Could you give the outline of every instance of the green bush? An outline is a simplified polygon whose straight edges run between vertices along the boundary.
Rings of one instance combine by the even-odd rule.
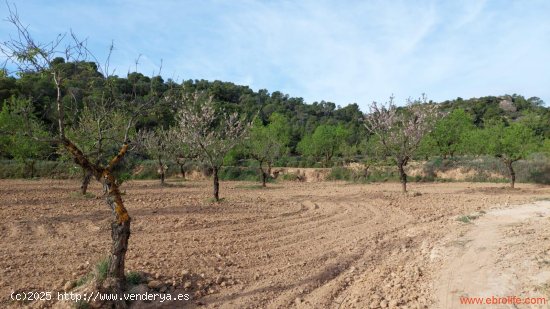
[[[354,174],[356,173],[350,169],[349,169],[342,167],[333,167],[327,177],[327,180],[339,180],[352,181],[352,179],[356,178]]]
[[[460,168],[466,171],[474,171],[475,175],[465,179],[466,181],[479,182],[492,182],[503,183],[508,182],[508,172],[504,164],[497,158],[489,156],[462,156],[447,159],[433,158],[424,164],[423,171],[428,181],[432,180],[442,180],[435,178],[436,173]],[[546,156],[539,154],[534,154],[526,160],[521,160],[514,163],[514,168],[516,172],[516,181],[526,183],[535,183],[550,184],[550,161]],[[494,175],[502,175],[496,177]]]
[[[297,181],[301,180],[299,175],[292,173],[288,173],[286,174],[282,174],[281,179],[285,181]]]
[[[355,170],[344,167],[332,167],[331,171],[327,177],[327,180],[342,180],[352,182],[364,183],[371,182],[385,182],[389,180],[395,181],[399,180],[396,173],[392,171],[394,169],[382,168],[370,168],[367,174],[364,170]]]
[[[44,178],[64,179],[81,177],[81,169],[72,163],[59,161],[36,161],[34,168],[34,173],[35,177]],[[4,159],[0,161],[0,178],[4,179],[15,178],[26,178],[28,174],[28,167],[24,163],[13,160]]]
[[[143,279],[141,276],[142,275],[138,272],[128,272],[126,275],[126,280],[128,284],[133,285],[137,285],[141,283]]]
[[[258,168],[244,167],[228,166],[222,168],[219,174],[219,178],[222,180],[228,180],[249,181],[261,181]]]

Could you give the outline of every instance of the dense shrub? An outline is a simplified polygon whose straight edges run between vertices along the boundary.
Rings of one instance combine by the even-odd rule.
[[[68,162],[54,161],[36,161],[34,168],[34,176],[40,178],[58,178],[62,179],[69,178],[76,178],[81,176],[81,169]],[[0,160],[0,178],[4,179],[7,178],[26,178],[29,174],[27,170],[29,168],[24,163],[13,160]]]
[[[461,179],[446,179],[435,177],[438,173],[460,168],[463,172],[474,171],[474,173],[462,180],[476,182],[508,182],[507,171],[503,163],[497,158],[489,156],[460,156],[444,159],[437,157],[431,158],[422,165],[422,173],[411,177],[411,180],[419,182],[444,181],[457,181]],[[326,180],[341,180],[353,182],[376,182],[399,181],[395,168],[388,166],[375,166],[370,168],[367,175],[361,170],[352,169],[340,166],[333,166]],[[518,182],[531,183],[550,184],[550,159],[541,154],[534,154],[527,159],[514,163]],[[34,172],[36,178],[75,179],[82,177],[82,170],[72,162],[60,161],[35,161]],[[115,171],[123,180],[136,179],[159,179],[157,162],[152,160],[139,160],[139,158],[132,158]],[[259,171],[252,161],[247,161],[245,166],[230,166],[222,168],[220,172],[220,179],[225,180],[252,181],[260,181]],[[28,174],[28,166],[21,162],[13,160],[0,160],[0,178],[25,178]],[[316,166],[316,163],[305,158],[289,157],[285,161],[288,167],[296,166],[301,167],[307,167]],[[184,167],[185,172],[199,171],[207,177],[211,175],[211,169],[201,164],[189,162]],[[166,172],[166,177],[180,177],[180,166],[172,162],[166,162],[168,168]],[[297,176],[290,174],[281,175],[281,180],[299,180]],[[282,166],[284,162],[277,162],[276,166]]]
[[[360,182],[364,183],[371,182],[377,182],[396,181],[400,180],[394,168],[386,167],[370,168],[368,171],[352,169],[344,167],[333,167],[331,171],[327,177],[327,180],[343,180],[353,182]]]
[[[458,157],[444,159],[440,158],[433,158],[425,163],[423,169],[424,174],[436,180],[442,180],[436,178],[437,172],[443,172],[455,169],[461,169],[466,172],[470,171],[474,171],[474,176],[468,177],[464,181],[481,182],[508,182],[508,172],[504,164],[497,158],[489,156],[462,156]],[[541,154],[534,154],[526,160],[521,160],[515,163],[517,182],[550,184],[550,160],[545,156]]]
[[[260,181],[260,176],[257,168],[228,166],[227,167],[223,167],[221,171],[219,176],[221,180],[230,180],[251,181]]]

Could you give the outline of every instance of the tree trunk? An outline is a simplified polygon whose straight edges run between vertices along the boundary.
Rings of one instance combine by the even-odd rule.
[[[87,191],[87,189],[92,178],[92,172],[88,170],[84,170],[84,174],[80,188],[81,189],[81,193],[82,195],[86,195]]]
[[[182,179],[185,180],[186,176],[184,168],[184,164],[179,164],[180,168],[180,172],[182,176]]]
[[[115,178],[110,171],[117,165],[127,152],[128,144],[124,143],[119,152],[109,163],[108,168],[101,168],[91,163],[85,156],[80,149],[69,140],[62,136],[62,141],[65,147],[73,156],[76,162],[82,167],[90,171],[94,175],[95,179],[103,184],[107,204],[109,205],[115,215],[115,219],[111,225],[112,231],[111,236],[113,240],[109,262],[109,272],[103,286],[107,288],[109,293],[115,293],[119,295],[118,300],[113,302],[115,308],[128,308],[122,297],[124,290],[126,281],[125,274],[125,256],[128,245],[128,240],[130,236],[130,225],[131,219],[125,207]]]
[[[111,251],[108,280],[111,280],[108,284],[109,288],[115,293],[119,295],[119,300],[115,302],[115,308],[128,308],[122,296],[126,286],[125,267],[125,256],[128,246],[128,240],[130,236],[130,221],[127,221],[120,224],[114,220],[111,225],[112,248]]]
[[[165,170],[162,162],[160,158],[158,160],[159,167],[158,171],[160,175],[160,182],[161,186],[164,186],[165,182]]]
[[[261,174],[262,178],[261,176],[262,180],[262,187],[266,187],[266,184],[267,174],[261,167],[260,169]]]
[[[505,162],[508,169],[510,178],[510,182],[511,188],[514,188],[515,186],[516,175],[512,165],[514,163],[511,161],[507,161]]]
[[[364,166],[363,173],[364,177],[367,178],[369,177],[369,170],[370,166],[371,165],[367,164]]]
[[[215,201],[219,201],[219,180],[218,171],[218,167],[213,167],[213,193]]]
[[[332,157],[332,155],[327,154],[325,157],[325,161],[324,165],[326,169],[327,168],[329,167],[329,163]]]
[[[111,233],[112,243],[111,252],[109,260],[109,270],[107,280],[107,287],[114,293],[119,294],[119,301],[115,301],[115,308],[127,308],[126,304],[124,300],[120,299],[125,288],[126,283],[125,270],[125,256],[127,251],[130,234],[130,228],[131,220],[123,204],[122,198],[118,187],[113,176],[109,173],[105,173],[104,184],[104,188],[107,196],[106,200],[115,215],[115,219],[111,224]]]
[[[405,163],[404,162],[400,162],[399,161],[398,166],[400,177],[400,181],[402,185],[402,192],[406,193],[407,191],[407,175],[405,172],[404,167]]]
[[[266,171],[264,171],[263,166],[263,161],[258,160],[259,164],[259,169],[261,177],[262,185],[262,187],[266,187],[266,177],[267,179]]]
[[[29,164],[30,173],[30,177],[31,179],[34,178],[34,172],[35,160],[31,160]]]

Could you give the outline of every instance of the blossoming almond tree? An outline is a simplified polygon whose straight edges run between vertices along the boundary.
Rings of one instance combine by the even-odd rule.
[[[181,140],[184,140],[202,162],[206,163],[212,170],[213,174],[213,198],[219,202],[219,172],[224,162],[224,158],[228,152],[245,138],[251,123],[241,118],[237,113],[227,114],[225,111],[216,109],[212,97],[200,92],[184,95],[181,109],[178,114],[177,131]]]
[[[380,142],[383,153],[386,157],[391,157],[398,169],[403,192],[407,192],[407,175],[404,168],[415,153],[423,137],[431,131],[438,114],[435,104],[428,104],[424,94],[421,99],[414,100],[408,99],[406,107],[398,108],[394,103],[393,95],[386,104],[380,104],[374,101],[370,106],[369,113],[365,118],[365,125],[368,131],[377,136]]]

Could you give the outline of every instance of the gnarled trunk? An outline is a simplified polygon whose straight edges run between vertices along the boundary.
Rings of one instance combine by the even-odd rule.
[[[510,180],[510,184],[511,188],[514,188],[515,186],[516,176],[515,172],[513,168],[513,161],[509,160],[506,160],[505,163],[508,169]]]
[[[63,136],[61,140],[65,147],[73,156],[76,163],[93,174],[94,178],[103,184],[105,194],[107,203],[112,210],[115,216],[115,220],[111,223],[111,230],[112,244],[109,262],[109,271],[104,285],[108,288],[110,293],[115,293],[119,295],[118,300],[114,301],[115,308],[128,308],[122,297],[126,282],[125,273],[125,257],[128,246],[128,242],[130,235],[130,227],[131,219],[125,207],[115,178],[111,173],[112,169],[116,166],[125,155],[128,148],[128,144],[124,144],[117,155],[110,161],[107,168],[101,168],[97,165],[91,163],[77,146]]]
[[[31,160],[30,165],[30,178],[34,178],[35,170],[35,165],[36,161],[35,160]]]
[[[163,186],[165,183],[165,169],[161,159],[159,157],[158,160],[158,172],[160,175],[160,184]]]
[[[262,186],[265,187],[266,187],[267,175],[267,173],[261,168],[260,167],[262,178]]]
[[[218,167],[213,167],[213,193],[215,201],[219,201],[219,180],[218,171]]]
[[[369,177],[369,172],[370,164],[365,164],[364,167],[363,172],[363,176],[364,174],[365,179]]]
[[[268,176],[266,171],[264,169],[263,165],[263,161],[259,161],[259,170],[261,175],[262,187],[266,187],[267,176]]]
[[[398,164],[398,168],[400,177],[400,181],[402,186],[402,192],[407,192],[407,174],[405,173],[404,166],[406,165],[406,161],[399,161]]]
[[[186,176],[185,170],[184,168],[184,164],[179,164],[180,170],[181,175],[183,180],[185,180]]]
[[[91,181],[93,175],[91,171],[85,169],[83,172],[84,172],[83,178],[82,181],[80,188],[81,192],[82,195],[86,195],[89,184]]]
[[[125,268],[125,256],[127,251],[130,234],[130,228],[131,220],[123,204],[122,198],[118,187],[113,176],[108,171],[104,171],[104,188],[106,195],[106,199],[107,203],[113,211],[115,219],[111,224],[111,231],[112,245],[109,260],[109,268],[107,281],[107,285],[113,293],[117,293],[121,297],[126,285]],[[127,308],[126,304],[123,299],[115,302],[115,308]]]

